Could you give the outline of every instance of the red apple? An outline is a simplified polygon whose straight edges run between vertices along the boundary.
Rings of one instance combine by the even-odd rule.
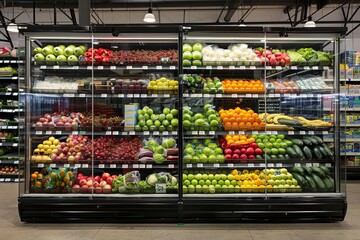
[[[101,181],[99,186],[101,187],[105,187],[103,186],[107,185],[106,181]]]
[[[80,186],[76,184],[74,186],[73,184],[72,191],[74,193],[78,193],[80,190]]]
[[[99,184],[101,180],[100,176],[95,176],[94,179],[94,181],[98,182]]]
[[[80,191],[82,193],[87,193],[88,192],[88,188],[90,188],[86,185],[82,185],[84,186],[81,186]]]
[[[224,150],[224,154],[227,155],[229,154],[230,156],[232,154],[232,150],[228,148]]]
[[[102,174],[102,179],[105,180],[110,177],[110,174],[105,172]]]
[[[233,154],[232,157],[234,159],[239,159],[240,158],[238,154]]]
[[[246,154],[243,154],[239,157],[242,159],[247,159],[248,158]]]
[[[109,186],[108,184],[103,187],[103,192],[106,193],[111,193],[112,188],[110,184]]]
[[[106,180],[107,184],[111,185],[113,181],[113,178],[112,177],[108,177]]]
[[[226,154],[225,157],[225,159],[230,160],[228,159],[232,159],[232,155],[228,154]]]
[[[241,155],[242,154],[240,149],[236,149],[232,152],[235,154]]]
[[[67,145],[65,142],[61,142],[60,146],[62,149],[68,146]]]
[[[93,185],[93,181],[92,180],[88,180],[86,184],[88,187],[92,186]]]
[[[250,147],[254,149],[258,148],[258,144],[256,143],[252,143],[251,142]]]
[[[99,182],[94,181],[93,184],[93,186],[94,188],[99,187]]]
[[[114,179],[112,180],[114,180],[119,176],[115,175],[110,176]]]
[[[247,153],[246,152],[246,148],[241,148],[241,154]]]
[[[258,148],[255,149],[255,154],[258,155],[262,155],[263,152],[262,149]]]
[[[253,155],[254,153],[254,149],[253,148],[249,148],[246,150],[246,154],[249,155]]]
[[[95,186],[94,192],[97,193],[102,193],[103,189],[102,187],[98,186],[96,188]]]

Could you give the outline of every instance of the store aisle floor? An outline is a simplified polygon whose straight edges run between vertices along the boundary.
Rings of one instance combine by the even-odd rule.
[[[351,182],[347,184],[348,200],[348,211],[347,216],[344,222],[335,223],[283,224],[186,224],[182,227],[178,227],[176,224],[158,225],[140,224],[139,225],[129,224],[33,224],[21,223],[18,216],[17,207],[17,184],[0,184],[0,239],[5,240],[70,240],[77,239],[88,240],[92,239],[97,240],[134,240],[141,239],[174,240],[178,239],[185,240],[196,239],[200,240],[204,239],[231,240],[235,239],[248,240],[272,239],[281,240],[309,240],[313,239],[320,240],[324,239],[329,240],[335,240],[360,239],[360,182]]]

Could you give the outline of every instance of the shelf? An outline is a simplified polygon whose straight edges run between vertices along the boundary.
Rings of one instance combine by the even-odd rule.
[[[266,70],[316,70],[326,70],[331,68],[332,67],[326,66],[284,66],[286,67],[278,66],[228,66],[191,66],[189,67],[183,67],[184,70]]]
[[[153,136],[151,135],[158,136],[177,136],[179,132],[175,131],[165,131],[161,132],[157,131],[150,132],[150,131],[141,132],[131,131],[103,131],[99,132],[85,131],[53,131],[47,130],[49,131],[31,131],[31,135],[71,135],[69,134],[78,135],[91,135],[93,134],[97,136],[105,136],[103,135],[110,136]]]
[[[305,163],[302,161],[301,163],[300,159],[298,162],[294,163],[294,161],[284,160],[280,160],[275,163],[269,163],[265,164],[263,160],[262,163],[257,163],[260,161],[258,160],[254,160],[258,162],[252,163],[223,163],[221,164],[217,163],[211,164],[193,163],[183,164],[183,168],[186,169],[191,169],[196,168],[205,169],[232,168],[283,168],[287,168],[304,166],[311,167],[316,167],[320,166],[333,167],[333,164],[328,162],[326,163],[318,163],[320,162],[312,163]],[[270,161],[272,160],[267,160]]]
[[[0,76],[0,81],[5,80],[15,80],[22,79],[17,76]]]
[[[22,60],[17,60],[10,58],[8,59],[2,59],[0,60],[0,64],[21,64],[25,62]]]
[[[24,109],[0,109],[0,112],[5,113],[13,113],[20,112],[24,112]]]
[[[134,163],[130,164],[128,163],[108,164],[94,164],[94,169],[177,169],[177,162],[168,163],[164,164],[144,164],[137,162],[138,163]],[[53,163],[39,163],[37,164],[31,164],[32,169],[33,168],[41,168],[45,167],[58,168],[81,168],[83,169],[92,168],[92,164],[81,164]]]
[[[18,178],[19,176],[19,174],[17,173],[15,174],[0,174],[0,178]]]
[[[345,81],[348,82],[360,82],[360,79],[353,79],[349,78],[347,79],[343,78],[339,80],[343,82]],[[322,79],[326,82],[334,82],[334,79]]]
[[[360,142],[360,138],[354,138],[356,139],[352,138],[347,138],[345,139],[340,139],[340,142],[349,142],[347,143],[353,142],[351,143],[356,142]],[[323,141],[326,142],[334,142],[334,139],[332,138],[324,138]]]
[[[98,98],[123,98],[127,99],[132,98],[173,98],[179,96],[176,94],[135,94],[130,94],[132,93],[124,94],[110,94],[106,93],[102,94],[80,93],[40,93],[34,92],[31,94],[35,94],[39,96],[44,95],[48,98],[50,94],[51,96],[49,97],[57,97],[78,98],[93,98],[91,97]]]
[[[17,96],[20,94],[17,92],[0,92],[0,96]]]
[[[360,152],[345,152],[347,153],[343,152],[340,152],[340,156],[360,156]]]
[[[161,65],[145,66],[147,65],[141,66],[81,66],[51,65],[41,65],[38,67],[42,70],[176,70],[178,67],[175,65],[167,65],[165,66]]]
[[[4,183],[11,182],[19,182],[19,179],[17,174],[17,178],[6,178],[0,177],[0,182],[6,182]],[[24,179],[20,180],[22,182],[25,180],[22,180]]]
[[[217,98],[272,98],[291,97],[295,98],[300,97],[308,98],[313,97],[322,97],[328,93],[320,94],[322,93],[286,93],[278,94],[280,93],[270,94],[222,94],[218,93],[212,94],[200,93],[194,94],[184,93],[183,96],[187,98],[202,98],[202,97],[206,98],[210,97]]]
[[[20,145],[18,143],[8,142],[3,142],[5,143],[1,142],[0,141],[0,146],[9,147],[17,147]]]
[[[17,126],[0,126],[0,129],[3,130],[14,130],[20,128]]]
[[[197,193],[192,194],[186,193],[188,194],[184,194],[184,198],[202,198],[206,199],[213,198],[219,198],[223,199],[230,198],[264,198],[265,191],[264,189],[264,193],[228,193],[222,194],[224,193],[206,194],[195,194]],[[266,192],[267,196],[270,198],[274,197],[275,198],[300,198],[319,197],[323,198],[336,197],[341,197],[341,193],[325,192],[327,193],[314,192],[300,193],[288,192],[280,193]]]
[[[61,198],[87,198],[96,196],[97,197],[115,198],[177,198],[179,194],[145,194],[147,193],[141,194],[123,194],[117,193],[103,194],[92,193],[94,194],[88,193],[68,193],[64,194],[61,194]],[[41,193],[42,194],[36,193],[26,193],[28,194],[24,194],[21,196],[32,198],[59,198],[59,194],[55,194]]]
[[[0,160],[0,164],[14,164],[15,165],[19,164],[19,161],[17,160]]]
[[[354,124],[348,123],[346,124],[342,124],[339,126],[344,127],[360,127],[360,123]]]
[[[229,135],[240,134],[271,134],[275,135],[279,134],[290,135],[314,135],[329,134],[329,131],[313,131],[309,130],[307,131],[186,131],[184,135],[187,136],[202,136],[200,135],[207,136],[211,135],[210,136],[224,135],[231,134]]]

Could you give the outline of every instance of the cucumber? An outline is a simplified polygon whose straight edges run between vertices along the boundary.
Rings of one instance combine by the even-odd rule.
[[[330,171],[328,167],[324,166],[320,166],[320,169],[323,170],[326,175],[329,175],[330,173]]]
[[[293,145],[293,147],[292,147],[300,159],[300,160],[304,160],[305,158],[305,157],[301,149],[298,145]]]
[[[331,181],[331,180],[326,177],[322,178],[323,183],[325,184],[327,189],[329,190],[327,191],[332,191],[334,187]]]
[[[312,136],[312,138],[314,138],[318,143],[319,144],[323,144],[323,140],[318,136]]]
[[[303,138],[311,141],[313,145],[315,145],[319,144],[317,140],[315,138],[308,136],[306,136]]]
[[[318,148],[323,156],[328,156],[328,152],[326,151],[324,147],[320,146],[318,146]]]
[[[302,149],[304,153],[307,160],[312,160],[312,156],[313,158],[310,148],[308,146],[304,146],[303,149]]]
[[[313,174],[311,175],[314,180],[316,184],[319,189],[326,189],[326,185],[325,184],[320,177],[315,174]]]
[[[303,188],[310,188],[310,185],[309,184],[304,177],[299,174],[295,173],[292,173],[292,174],[294,178],[295,179],[296,179],[299,185]]]
[[[284,139],[283,142],[285,143],[290,147],[294,146],[293,145],[293,142],[287,139]]]
[[[304,145],[308,146],[312,146],[312,142],[308,139],[302,139],[302,140],[304,144]]]
[[[314,146],[313,151],[317,159],[322,159],[322,155],[320,150],[318,149],[320,148],[315,147]]]
[[[293,126],[302,126],[302,125],[299,121],[295,120],[279,119],[278,118],[278,123],[282,125]]]
[[[312,167],[311,170],[312,168],[312,173],[317,175],[322,178],[326,176],[326,173],[319,167]]]
[[[305,174],[311,175],[312,174],[312,170],[311,167],[307,167],[305,166],[303,167]]]
[[[271,156],[271,160],[277,160],[278,158],[278,156],[276,155],[271,155],[270,158]]]
[[[256,158],[258,160],[263,160],[262,156],[260,155],[256,155],[255,159]]]
[[[303,140],[297,139],[293,139],[291,140],[293,144],[301,147],[305,144],[301,141]]]
[[[280,154],[276,157],[280,160],[286,160],[286,157],[285,159],[284,155]]]
[[[312,189],[316,189],[317,187],[317,185],[314,180],[311,176],[312,175],[304,175],[304,177],[308,182]]]
[[[333,157],[333,153],[326,144],[323,144],[322,146],[325,150],[327,152],[327,156],[331,157],[332,159]]]
[[[291,169],[291,173],[297,173],[301,175],[304,175],[304,169],[301,167],[294,167]]]
[[[286,149],[287,153],[288,154],[290,158],[298,158],[298,156],[295,150],[291,147],[287,147]]]
[[[289,160],[290,158],[289,154],[285,154],[284,156],[286,160]]]
[[[327,175],[326,177],[329,181],[330,179],[330,181],[332,184],[333,189],[335,187],[335,183],[334,180],[331,176]]]

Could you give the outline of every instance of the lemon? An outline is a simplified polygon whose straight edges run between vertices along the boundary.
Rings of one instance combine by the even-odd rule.
[[[44,148],[44,145],[43,144],[39,144],[38,146],[38,150],[39,148],[40,150]]]

